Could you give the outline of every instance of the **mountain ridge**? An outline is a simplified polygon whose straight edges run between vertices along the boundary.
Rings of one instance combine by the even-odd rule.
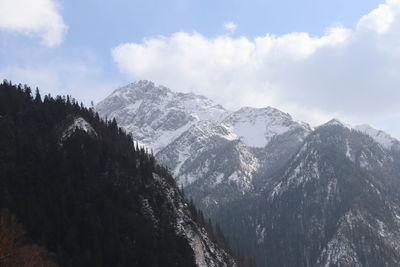
[[[135,105],[129,106],[124,106],[125,103],[121,103],[120,99],[127,101],[133,101],[125,93],[134,91],[144,93],[145,99],[149,96],[152,98],[157,93],[168,98],[172,98],[177,97],[176,101],[180,101],[185,102],[185,99],[200,103],[199,105],[186,105],[180,108],[190,114],[196,116],[198,120],[211,120],[219,122],[225,122],[236,113],[254,112],[263,111],[279,113],[281,118],[287,117],[286,119],[311,130],[314,128],[302,121],[293,120],[291,115],[273,107],[268,106],[260,108],[246,106],[242,107],[235,111],[227,110],[221,105],[215,103],[203,95],[199,95],[191,92],[189,93],[175,92],[168,88],[162,85],[155,85],[155,83],[147,80],[140,80],[138,81],[116,89],[107,97],[96,105],[96,110],[101,114],[109,114],[111,118],[118,117],[114,110],[124,107],[124,111],[132,112],[136,112],[141,103],[136,103],[137,99],[135,101]],[[352,129],[361,131],[371,136],[388,149],[392,143],[400,142],[398,140],[382,130],[378,130],[367,124],[356,125],[352,126],[338,119],[334,118],[329,121],[316,127],[331,123],[341,124]],[[110,110],[108,101],[117,101],[118,105]],[[259,116],[253,114],[249,120]],[[129,129],[125,122],[122,127]],[[154,149],[150,143],[144,144]],[[117,100],[114,98],[118,96],[121,97]],[[175,103],[169,103],[170,106]]]

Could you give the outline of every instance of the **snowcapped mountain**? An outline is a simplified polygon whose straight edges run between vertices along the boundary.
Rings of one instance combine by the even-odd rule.
[[[157,153],[177,138],[194,124],[199,121],[211,121],[221,123],[230,128],[231,134],[236,134],[237,139],[242,139],[246,145],[254,147],[264,147],[275,136],[284,133],[297,127],[302,127],[311,130],[307,124],[294,121],[290,115],[273,108],[243,108],[235,112],[231,112],[219,105],[204,97],[190,93],[176,93],[163,86],[157,86],[153,83],[148,81],[139,81],[116,90],[109,96],[98,104],[96,108],[100,115],[109,118],[116,118],[118,123],[129,132],[133,134],[133,137],[144,145],[150,147]]]
[[[100,115],[110,118],[116,118],[119,125],[124,128],[133,135],[134,139],[139,141],[143,145],[152,148],[155,153],[159,151],[178,137],[195,123],[201,120],[210,120],[221,121],[230,113],[221,106],[216,104],[204,97],[193,94],[176,93],[163,86],[157,86],[153,83],[148,81],[140,81],[115,90],[112,94],[97,105],[96,108]]]
[[[368,126],[352,126],[334,119],[316,128],[311,128],[308,124],[296,121],[288,114],[270,107],[262,108],[245,107],[235,111],[229,111],[202,96],[191,94],[175,93],[164,87],[145,81],[141,81],[119,89],[97,105],[96,109],[102,117],[114,118],[142,144],[153,148],[156,158],[172,171],[178,183],[204,212],[218,222],[236,245],[256,258],[259,266],[400,266],[400,157],[399,141],[387,134]]]
[[[116,119],[121,126],[143,145],[152,148],[159,162],[169,167],[174,174],[179,184],[188,190],[196,203],[211,212],[211,207],[233,200],[252,190],[254,186],[253,179],[258,171],[275,167],[275,163],[270,156],[265,156],[270,149],[275,149],[277,141],[285,136],[293,136],[285,141],[292,143],[292,147],[298,146],[311,130],[310,126],[305,123],[294,121],[290,115],[270,107],[264,108],[254,108],[246,107],[234,112],[229,111],[204,97],[190,93],[176,93],[163,86],[157,86],[153,83],[148,81],[140,81],[115,90],[112,94],[97,105],[96,109],[101,116]]]

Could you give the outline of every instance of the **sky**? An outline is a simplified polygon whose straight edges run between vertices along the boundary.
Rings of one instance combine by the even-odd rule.
[[[92,101],[97,103],[117,88],[140,79],[148,79],[177,91],[198,93],[206,96],[232,110],[245,106],[263,107],[273,106],[291,114],[295,118],[318,126],[334,117],[351,124],[367,123],[400,138],[400,0],[283,0],[279,1],[259,0],[204,0],[200,1],[180,0],[115,0],[111,1],[93,0],[0,0],[0,78],[37,87],[44,93],[71,95],[88,105]]]

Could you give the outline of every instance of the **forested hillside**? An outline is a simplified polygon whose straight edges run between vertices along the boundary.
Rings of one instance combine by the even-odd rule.
[[[219,229],[213,232],[213,228],[197,211],[193,204],[189,205],[176,185],[174,180],[164,167],[157,165],[151,153],[137,146],[129,135],[118,127],[116,122],[103,120],[91,109],[87,109],[70,97],[41,97],[38,90],[34,94],[29,87],[15,86],[5,81],[0,86],[0,208],[14,214],[18,220],[25,227],[28,239],[54,253],[56,262],[63,266],[186,266],[236,266],[235,262],[217,243],[229,250],[229,246]],[[212,232],[210,236],[205,229]]]

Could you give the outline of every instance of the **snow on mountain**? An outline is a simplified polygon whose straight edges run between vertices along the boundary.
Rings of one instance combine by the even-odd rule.
[[[218,138],[229,141],[237,139],[237,137],[229,128],[222,124],[212,121],[198,121],[190,126],[189,128],[165,148],[158,153],[157,156],[163,163],[170,167],[174,174],[179,179],[178,182],[184,186],[195,181],[200,176],[182,178],[179,174],[182,174],[182,166],[188,165],[188,162],[193,160],[199,154],[206,150],[208,145],[214,141],[212,139]]]
[[[333,118],[327,122],[317,127],[334,126],[340,126],[344,128],[346,128],[350,130],[355,130],[355,127],[352,125],[335,118]]]
[[[230,182],[235,184],[245,191],[249,190],[253,175],[262,164],[252,149],[264,148],[273,138],[301,130],[297,139],[301,140],[312,130],[307,124],[294,121],[290,115],[270,107],[264,108],[242,108],[235,112],[231,112],[204,97],[190,93],[176,93],[163,86],[157,86],[153,83],[148,81],[139,81],[115,90],[112,94],[97,105],[96,109],[102,117],[113,118],[141,144],[153,149],[158,160],[169,167],[175,175],[179,184],[186,186],[202,178],[215,185]],[[228,149],[236,155],[230,162],[217,161]],[[209,152],[213,151],[215,160],[212,164],[206,160]]]
[[[153,83],[148,81],[139,81],[115,90],[112,94],[97,105],[96,109],[102,117],[113,118],[142,145],[152,148],[157,159],[172,170],[179,184],[185,187],[195,184],[199,188],[203,188],[203,192],[197,202],[213,200],[218,201],[205,191],[223,191],[220,187],[235,185],[236,189],[228,189],[242,193],[247,192],[254,186],[268,187],[269,182],[262,178],[282,167],[287,160],[293,155],[307,136],[314,131],[308,124],[296,121],[288,114],[271,107],[261,108],[244,107],[234,112],[229,111],[205,97],[189,93],[176,93],[163,86],[157,86]],[[356,130],[365,133],[373,138],[384,147],[388,148],[397,141],[389,135],[365,125],[353,127],[335,118],[319,127],[341,126],[351,131]],[[371,151],[365,149],[358,153],[358,148],[351,146],[348,139],[344,144],[344,152],[346,157],[366,168],[382,165],[382,159],[376,161]],[[254,185],[254,177],[258,185]]]
[[[350,127],[346,124],[335,118],[333,119],[332,119],[326,123],[321,126],[331,126],[335,125],[344,127],[348,128],[352,128]]]
[[[112,94],[97,105],[96,109],[102,117],[116,118],[118,124],[132,134],[135,140],[138,140],[141,144],[151,148],[156,152],[160,150],[170,143],[197,121],[204,120],[210,120],[221,121],[230,113],[222,107],[214,103],[210,100],[204,97],[190,93],[176,93],[163,86],[157,86],[153,83],[148,81],[139,81],[115,90]]]
[[[154,149],[157,160],[172,171],[179,185],[184,186],[186,194],[209,216],[220,223],[232,240],[241,240],[235,244],[245,250],[251,249],[260,266],[392,266],[398,266],[400,262],[399,240],[400,236],[400,203],[398,199],[400,155],[392,147],[400,147],[398,141],[389,135],[366,125],[354,127],[335,119],[313,129],[308,124],[296,121],[288,114],[273,108],[253,108],[247,107],[231,112],[204,97],[192,94],[175,93],[164,87],[144,80],[119,89],[96,106],[96,110],[104,117],[113,118],[142,144]],[[204,242],[199,242],[200,234],[190,239],[199,265],[207,266]],[[190,229],[182,230],[186,236],[192,236]]]
[[[209,208],[216,205],[218,206],[225,202],[230,201],[252,189],[252,174],[257,171],[260,166],[259,160],[250,148],[243,144],[229,128],[223,124],[213,121],[200,121],[193,125],[177,139],[155,155],[159,162],[169,167],[173,172],[178,184],[182,185],[188,193],[199,206]],[[231,192],[228,196],[225,192],[227,191]]]
[[[366,124],[362,124],[364,125],[358,125],[353,128],[356,130],[358,130],[368,135],[374,139],[377,142],[387,149],[391,149],[394,145],[399,143],[399,141],[384,131],[378,130]]]
[[[232,239],[241,237],[242,247],[251,247],[260,266],[399,266],[400,262],[400,221],[398,216],[400,205],[398,198],[399,178],[398,166],[400,161],[392,156],[394,152],[385,149],[376,142],[372,142],[370,137],[360,132],[349,129],[335,122],[315,129],[306,139],[298,150],[283,168],[270,175],[271,185],[222,209],[214,216],[227,224],[224,229],[232,234]],[[242,227],[236,226],[239,221]]]
[[[140,81],[115,90],[112,94],[97,105],[96,109],[102,117],[113,118],[142,145],[152,148],[158,161],[169,167],[174,174],[179,185],[183,186],[190,192],[197,205],[211,207],[211,203],[218,205],[232,200],[254,189],[253,178],[260,169],[264,172],[277,167],[276,161],[289,157],[290,153],[282,152],[278,150],[286,148],[290,151],[294,150],[312,130],[307,124],[295,121],[290,115],[270,107],[264,108],[242,108],[235,112],[231,112],[204,97],[190,93],[176,93],[163,86],[157,86],[153,83],[148,81]],[[269,155],[268,151],[279,151],[276,155]],[[267,150],[267,145],[276,139],[276,140]],[[231,192],[228,197],[225,192]],[[264,182],[259,179],[259,184]]]
[[[249,146],[256,147],[265,147],[274,136],[282,134],[295,128],[302,127],[311,130],[311,129],[307,124],[294,121],[290,115],[282,112],[274,108],[269,107],[265,108],[258,108],[244,107],[228,116],[223,122],[233,128],[233,132],[243,140],[243,142]]]

